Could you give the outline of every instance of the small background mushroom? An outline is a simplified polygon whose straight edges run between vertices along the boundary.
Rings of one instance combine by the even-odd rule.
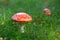
[[[0,36],[0,40],[3,40],[2,36],[1,38]]]
[[[48,16],[52,15],[51,14],[51,13],[50,9],[46,8],[44,9],[43,10],[44,14]]]

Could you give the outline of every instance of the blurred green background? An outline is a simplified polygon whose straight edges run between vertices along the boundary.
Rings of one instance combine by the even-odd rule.
[[[0,0],[0,37],[3,37],[4,39],[5,40],[60,40],[60,0]],[[18,12],[25,12],[32,16],[33,20],[34,21],[25,23],[25,33],[21,33],[20,30],[19,25],[20,27],[20,23],[12,21],[11,18],[15,13],[17,13]],[[45,8],[49,8],[51,11],[51,16],[47,16],[43,13],[43,9]]]

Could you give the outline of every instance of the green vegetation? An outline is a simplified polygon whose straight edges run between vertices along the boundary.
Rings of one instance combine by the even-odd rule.
[[[59,4],[60,0],[0,0],[0,37],[6,38],[6,40],[60,40],[60,2]],[[18,12],[25,12],[31,15],[33,19],[33,21],[31,22],[25,23],[25,33],[22,34],[20,31],[20,27],[19,29],[20,23],[12,21],[11,19],[12,15],[13,15]],[[43,9],[45,8],[49,8],[51,11],[51,16],[47,16],[43,13]]]

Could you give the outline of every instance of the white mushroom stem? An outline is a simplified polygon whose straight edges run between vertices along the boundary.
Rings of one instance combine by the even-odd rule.
[[[24,26],[22,24],[21,28],[21,32],[24,33]]]

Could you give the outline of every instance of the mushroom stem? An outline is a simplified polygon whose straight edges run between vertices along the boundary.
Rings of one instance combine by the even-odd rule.
[[[24,33],[24,25],[22,25],[21,28],[21,32]]]

